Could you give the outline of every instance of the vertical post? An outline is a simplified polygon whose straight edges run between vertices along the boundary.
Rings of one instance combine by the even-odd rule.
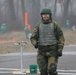
[[[23,56],[22,45],[20,45],[21,53],[21,73],[23,73]]]
[[[26,42],[16,42],[15,45],[19,45],[20,47],[20,60],[21,58],[20,62],[21,60],[20,66],[21,64],[21,74],[26,74],[26,70],[24,73],[23,68],[23,53],[22,46],[28,43]]]

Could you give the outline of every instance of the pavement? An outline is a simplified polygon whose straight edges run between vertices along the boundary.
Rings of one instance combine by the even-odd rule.
[[[28,52],[30,51],[23,53],[23,59],[22,57],[23,61],[23,72],[24,70],[23,74],[21,71],[21,58],[20,53],[16,53],[4,54],[0,54],[0,75],[39,75],[39,71],[38,74],[30,74],[29,67],[31,64],[37,64],[36,60],[37,50],[33,51],[35,50],[32,51]],[[59,58],[58,65],[58,75],[76,75],[76,45],[74,46],[75,45],[71,46],[73,45],[69,46],[65,46],[63,52],[63,56]],[[25,72],[26,70],[26,73],[24,73]]]

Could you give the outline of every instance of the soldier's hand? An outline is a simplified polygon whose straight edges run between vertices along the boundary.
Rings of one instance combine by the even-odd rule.
[[[61,57],[62,56],[62,52],[59,52],[58,50],[58,57]]]
[[[35,46],[36,50],[38,47],[36,44]]]
[[[38,46],[38,43],[35,45],[34,46],[37,50]]]

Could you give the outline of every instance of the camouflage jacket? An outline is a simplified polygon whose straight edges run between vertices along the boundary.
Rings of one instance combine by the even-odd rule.
[[[64,45],[64,41],[65,41],[63,33],[58,23],[54,21],[53,20],[54,25],[54,29],[55,35],[58,41],[58,51],[62,52]],[[32,44],[35,45],[37,44],[39,36],[39,26],[41,22],[39,23],[38,23],[36,27],[35,27],[31,37],[30,39]]]

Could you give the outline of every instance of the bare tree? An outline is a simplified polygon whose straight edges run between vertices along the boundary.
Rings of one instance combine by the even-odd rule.
[[[54,5],[54,9],[53,18],[55,19],[56,12],[57,8],[57,0],[55,0]]]
[[[2,5],[2,1],[0,1],[0,26],[2,22],[2,9],[1,11]]]
[[[40,0],[26,0],[25,3],[25,8],[27,13],[28,11],[29,22],[32,26],[33,28],[40,20],[40,9],[41,5],[40,4]]]
[[[29,15],[29,21],[34,27],[36,25],[39,20],[39,18],[40,14],[39,16],[40,10],[40,0],[30,0],[29,3],[30,7],[28,11]]]
[[[69,8],[70,0],[66,0],[64,6],[63,17],[63,19],[62,20],[64,25],[66,25],[66,21],[68,18],[68,14]]]
[[[13,0],[7,0],[7,5],[8,3],[7,7],[6,11],[7,10],[6,16],[7,14],[7,20],[8,30],[16,30],[17,28],[16,17],[15,13],[14,4]]]
[[[25,9],[25,1],[23,0],[21,0],[22,12],[23,22],[22,20],[23,23],[22,24],[23,29],[25,25],[24,21],[24,17]]]

